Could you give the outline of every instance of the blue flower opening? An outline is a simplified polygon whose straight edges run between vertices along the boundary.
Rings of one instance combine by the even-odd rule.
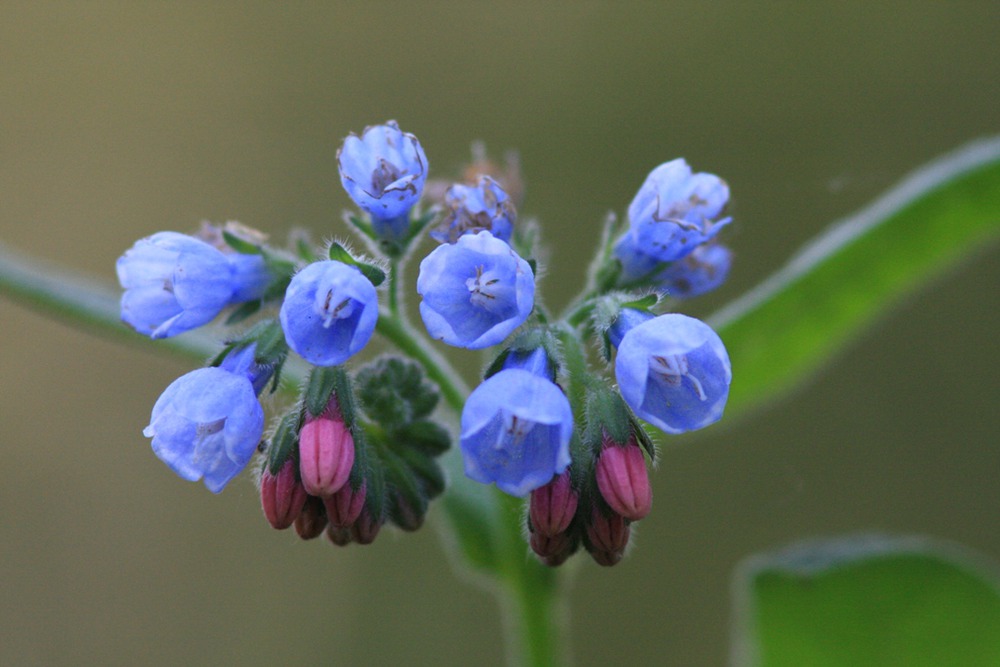
[[[483,483],[495,483],[499,489],[512,495],[523,496],[550,481],[554,475],[562,473],[570,463],[569,444],[573,429],[573,417],[569,403],[562,391],[551,381],[520,368],[507,368],[489,378],[473,391],[466,403],[462,413],[460,443],[467,477]]]
[[[116,269],[120,284],[125,289],[120,302],[122,320],[139,332],[157,339],[173,336],[206,324],[215,318],[223,308],[232,303],[260,298],[268,282],[268,273],[260,256],[226,254],[200,239],[174,232],[161,232],[137,242],[117,260]]]
[[[713,238],[732,219],[726,218],[716,220],[728,202],[729,192],[727,184],[716,175],[705,173],[693,173],[684,159],[680,158],[659,166],[650,173],[629,206],[628,215],[634,250],[662,262],[674,261],[686,255],[699,245]]]
[[[533,307],[534,291],[534,275],[528,263],[517,255],[509,246],[486,231],[461,236],[456,243],[439,246],[421,262],[416,291],[421,295],[420,313],[430,336],[451,345],[472,349],[478,349],[498,344],[526,320]]]
[[[730,360],[721,339],[709,326],[699,320],[678,314],[667,314],[640,323],[628,330],[621,339],[615,363],[615,373],[622,396],[637,415],[666,432],[675,434],[702,428],[719,420],[723,413],[732,376]]]
[[[367,127],[360,137],[351,133],[338,151],[337,159],[342,185],[354,202],[371,216],[377,232],[401,238],[408,225],[407,214],[420,198],[426,179],[428,162],[420,143],[414,135],[402,132],[395,121],[389,121],[385,124]]]
[[[236,359],[217,368],[203,368],[188,373],[171,383],[154,405],[149,426],[142,433],[151,438],[153,452],[180,477],[189,481],[203,480],[206,487],[214,493],[220,492],[228,482],[241,472],[254,454],[263,432],[264,416],[253,381],[259,371],[253,362],[253,347],[235,354]],[[249,360],[245,353],[249,349]]]
[[[308,265],[293,277],[286,292],[279,316],[288,346],[309,362],[318,366],[331,366],[340,364],[361,350],[368,342],[374,331],[378,315],[377,293],[373,285],[358,269],[333,260],[326,260]]]

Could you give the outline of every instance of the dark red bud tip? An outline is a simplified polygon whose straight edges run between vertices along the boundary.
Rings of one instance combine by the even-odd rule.
[[[624,447],[612,444],[605,446],[598,459],[595,473],[598,487],[603,498],[614,511],[631,521],[637,521],[649,514],[652,502],[652,491],[642,449],[635,442],[631,442]]]
[[[546,536],[536,532],[531,534],[529,544],[531,548],[545,565],[552,567],[556,567],[564,563],[574,552],[577,546],[576,541],[567,533],[563,533],[553,536]]]
[[[578,503],[578,496],[571,486],[569,472],[568,470],[545,485],[535,490],[531,494],[529,507],[529,515],[532,531],[547,536],[554,536],[566,531],[576,511]]]
[[[630,528],[623,516],[616,514],[607,516],[595,509],[592,515],[591,521],[586,530],[589,543],[589,551],[623,552],[628,543],[630,534]]]
[[[328,540],[333,544],[341,547],[349,545],[352,541],[351,532],[349,528],[338,527],[331,524],[326,527],[325,534]]]
[[[272,475],[266,467],[262,474],[260,491],[262,508],[268,522],[276,529],[286,529],[292,526],[304,507],[308,495],[298,479],[297,466],[294,460],[288,459],[276,475]]]
[[[308,418],[299,433],[299,447],[300,469],[303,486],[312,495],[320,497],[329,497],[342,488],[348,481],[355,456],[355,449],[352,434],[338,414],[336,419],[329,418],[328,413],[324,413],[320,418]]]
[[[382,520],[373,518],[366,506],[350,528],[351,538],[355,543],[365,545],[370,544],[375,540],[381,528],[382,524]]]
[[[593,560],[600,565],[606,567],[610,567],[615,565],[622,560],[624,553],[623,551],[612,552],[598,551],[592,551],[590,554]]]
[[[323,504],[321,500],[314,496],[308,496],[302,511],[295,520],[294,527],[297,533],[301,539],[306,540],[314,539],[322,534],[328,523]]]
[[[362,510],[366,496],[366,483],[362,484],[356,491],[352,489],[350,484],[346,484],[338,491],[330,497],[323,499],[328,519],[331,525],[337,528],[348,528],[356,521]]]

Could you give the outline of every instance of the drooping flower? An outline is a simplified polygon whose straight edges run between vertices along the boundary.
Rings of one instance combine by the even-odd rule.
[[[371,216],[375,232],[384,238],[401,239],[407,231],[409,210],[419,201],[425,183],[428,163],[422,147],[414,135],[402,132],[395,121],[389,121],[385,124],[366,127],[360,138],[352,133],[346,138],[337,156],[342,185],[354,202]]]
[[[534,276],[529,264],[505,243],[486,231],[461,236],[455,244],[443,244],[433,251],[421,262],[416,291],[422,296],[420,312],[429,335],[451,345],[472,349],[478,349],[498,344],[525,321],[533,308],[534,298]]]
[[[261,298],[269,278],[262,256],[224,253],[200,239],[174,232],[160,232],[138,241],[117,260],[116,269],[119,281],[125,291],[121,299],[121,319],[140,333],[156,338],[170,337],[201,326],[211,321],[229,304]]]
[[[377,294],[375,288],[358,269],[333,260],[325,260],[308,265],[293,277],[287,289],[280,313],[280,320],[288,346],[309,362],[318,366],[331,366],[341,364],[364,347],[373,333],[378,315]]]
[[[713,238],[732,219],[728,218],[717,219],[729,200],[729,190],[725,182],[717,176],[707,173],[693,173],[684,159],[680,158],[661,165],[650,173],[629,206],[628,215],[634,249],[661,262],[675,261],[686,255],[699,245]]]
[[[480,176],[477,186],[453,184],[448,190],[445,196],[445,204],[450,210],[438,228],[431,232],[431,236],[442,243],[455,243],[460,236],[485,230],[491,232],[493,236],[505,242],[510,241],[516,217],[516,212],[512,201],[498,183],[488,176]]]
[[[708,244],[700,246],[683,258],[671,264],[653,278],[654,283],[666,291],[669,296],[678,299],[685,299],[695,297],[716,289],[726,280],[732,263],[732,252],[721,244]]]
[[[264,386],[269,370],[256,365],[253,359],[254,349],[253,345],[229,354],[220,367],[203,368],[188,373],[171,383],[154,405],[150,422],[142,433],[151,438],[153,452],[182,478],[192,482],[202,479],[209,490],[216,494],[246,466],[256,449],[263,431],[264,413],[258,400],[255,385]]]
[[[573,429],[573,416],[568,400],[559,387],[546,377],[521,368],[513,355],[505,368],[486,380],[475,389],[467,400],[462,413],[460,441],[466,476],[483,483],[495,483],[500,490],[515,496],[522,496],[544,485],[566,469],[570,462],[569,444]]]
[[[644,320],[628,329],[619,339],[615,368],[615,375],[623,398],[637,415],[668,433],[680,433],[706,427],[721,418],[728,395],[732,375],[730,360],[721,339],[706,323],[684,315],[672,313]],[[613,326],[609,333],[614,343],[621,328]]]

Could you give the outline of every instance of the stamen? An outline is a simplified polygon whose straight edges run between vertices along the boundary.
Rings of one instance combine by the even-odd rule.
[[[680,386],[684,377],[687,377],[693,386],[699,400],[704,401],[708,398],[700,381],[690,373],[687,358],[683,355],[671,355],[667,356],[652,356],[650,362],[650,370],[661,378],[667,384],[671,386]]]

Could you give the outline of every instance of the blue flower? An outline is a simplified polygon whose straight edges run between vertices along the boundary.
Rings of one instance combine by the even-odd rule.
[[[692,298],[716,289],[724,282],[728,275],[732,261],[732,252],[724,246],[716,244],[698,246],[692,253],[668,266],[653,278],[653,283],[665,290],[669,296],[678,299]]]
[[[375,231],[379,236],[397,239],[404,237],[408,226],[408,213],[420,198],[426,178],[428,163],[422,147],[415,136],[401,131],[395,121],[389,121],[385,124],[367,127],[360,138],[352,133],[345,140],[337,155],[341,181],[348,194],[357,205],[370,214]]]
[[[523,496],[547,483],[556,475],[564,472],[570,462],[569,445],[573,429],[573,416],[568,400],[560,389],[546,377],[518,367],[516,360],[509,359],[507,367],[486,380],[474,390],[466,402],[462,412],[460,442],[466,476],[483,483],[495,483],[500,490],[515,496]],[[530,357],[523,362],[527,368],[538,368],[537,360]]]
[[[472,349],[478,349],[498,344],[526,320],[533,307],[534,277],[531,267],[506,244],[486,231],[461,236],[456,243],[439,246],[421,262],[417,283],[417,291],[422,297],[420,313],[430,335],[451,345]]]
[[[716,220],[728,202],[729,190],[725,182],[717,176],[706,173],[693,173],[684,159],[677,159],[659,166],[651,172],[629,206],[628,215],[634,248],[661,262],[674,261],[690,253],[696,246],[713,238],[721,228],[730,222],[730,218]]]
[[[263,379],[259,386],[265,385],[270,369],[258,367],[253,360],[254,346],[229,354],[220,367],[203,368],[188,373],[171,383],[154,405],[150,422],[142,434],[152,438],[153,452],[182,478],[189,481],[203,479],[206,487],[214,493],[220,492],[228,482],[241,472],[255,452],[263,432],[264,415],[253,381]]]
[[[666,314],[634,324],[621,338],[615,363],[615,373],[622,396],[638,416],[668,433],[680,433],[705,427],[720,419],[727,399],[732,375],[730,362],[726,349],[717,334],[704,322],[679,314]]]
[[[175,232],[161,232],[137,242],[118,259],[116,266],[119,281],[125,291],[121,299],[121,319],[138,332],[156,338],[170,337],[206,324],[215,318],[223,308],[232,303],[261,298],[269,278],[262,258],[256,255],[226,254],[201,240]]]
[[[431,232],[431,236],[442,243],[455,243],[460,236],[485,230],[491,232],[493,236],[505,242],[509,243],[516,218],[516,211],[512,202],[506,193],[494,179],[481,175],[477,186],[454,184],[448,190],[445,196],[445,203],[451,210],[437,229]]]
[[[280,313],[280,320],[288,346],[310,363],[319,366],[331,366],[341,364],[364,347],[372,336],[378,316],[377,294],[373,285],[358,269],[333,260],[311,263],[293,277],[287,289]]]

